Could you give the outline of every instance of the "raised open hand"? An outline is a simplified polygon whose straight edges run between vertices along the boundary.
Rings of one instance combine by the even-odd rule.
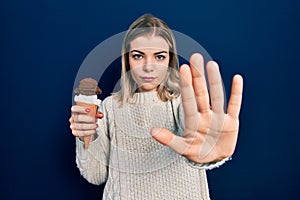
[[[208,91],[205,78],[203,57],[199,54],[193,54],[190,59],[190,67],[187,65],[182,65],[180,69],[180,82],[183,108],[184,112],[185,128],[182,137],[174,134],[168,130],[163,128],[153,128],[150,133],[157,141],[171,148],[178,153],[197,163],[206,163],[215,161],[219,161],[232,155],[235,149],[237,140],[239,125],[239,114],[241,106],[243,85],[243,79],[239,74],[233,77],[231,93],[226,114],[224,111],[224,93],[222,81],[218,65],[216,62],[210,61],[207,65],[207,71],[210,93]]]

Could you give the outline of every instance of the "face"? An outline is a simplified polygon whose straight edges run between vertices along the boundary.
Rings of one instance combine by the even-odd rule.
[[[138,92],[145,92],[156,91],[158,86],[162,82],[166,75],[169,64],[170,57],[169,56],[169,46],[165,39],[159,36],[149,36],[151,37],[144,36],[140,36],[131,41],[130,45],[129,58],[129,62],[131,74],[135,82],[138,86]]]

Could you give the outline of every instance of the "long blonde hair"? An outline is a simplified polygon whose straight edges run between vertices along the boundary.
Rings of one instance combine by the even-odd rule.
[[[137,89],[135,86],[135,82],[132,77],[130,71],[129,59],[130,43],[134,39],[139,36],[149,35],[149,36],[153,35],[162,37],[166,40],[169,46],[169,66],[167,74],[162,83],[159,85],[157,90],[158,96],[162,101],[166,101],[171,100],[179,96],[180,92],[178,70],[178,59],[177,52],[174,35],[170,29],[165,22],[160,19],[155,17],[150,14],[145,14],[132,23],[127,32],[124,38],[122,48],[122,69],[121,86],[121,90],[113,95],[122,103],[129,102],[133,101],[133,96]]]

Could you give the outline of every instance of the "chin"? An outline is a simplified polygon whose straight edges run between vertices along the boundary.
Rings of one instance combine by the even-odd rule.
[[[154,84],[156,85],[152,84],[145,84],[141,86],[139,90],[142,92],[146,92],[155,91],[157,90],[157,86],[159,85]]]

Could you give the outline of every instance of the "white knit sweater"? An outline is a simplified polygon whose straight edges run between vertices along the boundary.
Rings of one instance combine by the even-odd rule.
[[[198,164],[191,162],[183,156],[177,154],[169,148],[162,145],[153,139],[149,134],[151,127],[164,127],[180,135],[183,131],[183,111],[180,97],[172,101],[162,102],[157,96],[157,92],[148,92],[144,93],[135,93],[135,104],[128,103],[120,107],[118,102],[110,96],[103,101],[102,107],[104,115],[103,119],[98,120],[97,138],[90,144],[88,149],[84,149],[84,143],[76,138],[76,159],[77,165],[82,175],[91,183],[96,184],[100,184],[106,181],[103,197],[106,200],[130,200],[161,200],[186,199],[188,200],[209,199],[209,194],[205,169],[210,169],[223,164],[225,160],[216,163]]]

